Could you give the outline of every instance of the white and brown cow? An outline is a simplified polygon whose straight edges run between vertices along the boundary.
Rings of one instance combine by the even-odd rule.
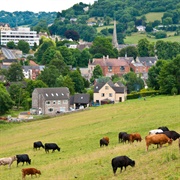
[[[13,157],[8,157],[0,158],[0,166],[3,165],[9,165],[9,168],[11,168],[11,164],[15,161],[17,160],[16,156],[11,156]]]

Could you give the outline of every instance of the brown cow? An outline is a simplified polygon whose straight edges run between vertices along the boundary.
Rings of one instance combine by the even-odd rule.
[[[37,178],[37,176],[36,174],[39,174],[40,177],[41,173],[41,171],[34,168],[26,168],[22,169],[22,179],[25,179],[26,174],[27,175],[31,175],[31,179],[34,174]]]
[[[103,139],[105,139],[108,143],[109,145],[109,137],[105,136],[107,137],[103,137]]]
[[[149,145],[154,144],[160,145],[161,148],[163,146],[161,145],[168,143],[168,144],[172,144],[172,142],[173,140],[169,138],[164,134],[155,134],[153,135],[149,135],[145,137],[147,150],[148,152],[148,149]],[[157,147],[158,149],[158,146]]]
[[[131,143],[133,143],[136,139],[137,142],[140,141],[140,143],[142,139],[140,134],[138,133],[134,133],[130,134],[130,137],[129,138]]]

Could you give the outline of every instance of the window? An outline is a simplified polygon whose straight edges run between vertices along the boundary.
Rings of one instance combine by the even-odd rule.
[[[61,103],[60,99],[59,101],[58,99],[58,105],[62,104]]]
[[[120,71],[124,71],[125,69],[124,65],[123,67],[122,65],[120,68]]]
[[[103,93],[102,92],[101,97],[104,97],[106,95]]]
[[[109,89],[108,86],[105,86],[105,89],[108,90]]]
[[[112,72],[112,66],[108,66],[108,72]]]
[[[56,101],[53,101],[53,104],[56,104]]]
[[[109,97],[112,97],[112,93],[109,93]]]
[[[46,104],[49,105],[50,103],[50,101],[46,101]]]
[[[63,100],[63,104],[68,104],[68,100]]]
[[[48,108],[49,113],[50,112],[53,112],[53,108]]]

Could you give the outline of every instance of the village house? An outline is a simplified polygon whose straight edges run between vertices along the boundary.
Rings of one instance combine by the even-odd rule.
[[[96,103],[102,104],[109,103],[115,103],[124,102],[127,98],[127,87],[126,87],[120,82],[115,83],[115,85],[111,80],[105,83],[98,83],[94,85],[94,87],[93,102]]]
[[[89,72],[92,76],[93,71],[95,67],[95,66],[100,65],[100,68],[101,66],[103,72],[103,76],[110,77],[115,74],[119,76],[122,76],[127,73],[130,72],[130,67],[126,60],[124,59],[126,58],[119,58],[117,59],[113,58],[109,58],[109,56],[105,57],[104,55],[103,58],[93,59],[92,63],[89,62],[88,66]]]
[[[70,104],[69,106],[70,97],[70,93],[68,88],[66,87],[62,87],[58,88],[35,88],[32,94],[32,107],[30,111],[32,111],[36,113],[37,114],[50,115],[54,115],[58,113],[64,112],[68,112],[69,110]]]

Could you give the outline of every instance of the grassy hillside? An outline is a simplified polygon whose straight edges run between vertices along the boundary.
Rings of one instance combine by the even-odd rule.
[[[156,149],[156,145],[151,145],[147,153],[146,150],[144,137],[147,135],[149,130],[157,128],[160,126],[166,126],[170,129],[180,132],[180,96],[161,96],[157,97],[147,97],[146,102],[142,99],[133,100],[129,100],[123,103],[102,106],[71,114],[59,116],[54,118],[16,124],[0,124],[0,157],[5,157],[17,154],[27,153],[33,161],[31,165],[24,165],[24,167],[34,167],[42,171],[41,177],[36,179],[49,180],[69,180],[77,178],[81,180],[115,180],[119,179],[124,180],[128,179],[137,180],[145,180],[149,179],[160,180],[169,179],[177,180],[180,176],[180,155],[177,141],[173,142],[172,146],[165,145],[160,149]],[[120,155],[126,155],[137,162],[134,168],[128,166],[127,169],[120,174],[118,169],[117,176],[114,176],[112,172],[111,159]],[[0,166],[1,179],[8,180],[21,180],[21,171],[22,167],[21,162],[17,168],[14,162],[10,171],[7,166]],[[132,144],[124,144],[118,143],[118,133],[121,131],[126,131],[129,133],[138,132],[142,135],[143,141],[139,143],[135,142]],[[33,142],[40,140],[44,142],[55,142],[61,147],[61,151],[47,154],[45,153],[44,149],[33,151],[32,146]],[[99,148],[99,140],[104,136],[109,136],[110,140],[109,147]],[[27,179],[31,179],[29,176]]]
[[[140,39],[146,38],[148,41],[153,42],[157,42],[159,40],[167,41],[176,42],[180,42],[180,36],[174,36],[173,37],[172,32],[168,32],[167,34],[169,37],[161,39],[156,39],[152,37],[152,38],[147,37],[146,33],[142,33],[136,32],[138,33],[132,33],[132,35],[130,36],[126,36],[126,38],[124,40],[125,44],[137,44]]]
[[[151,13],[147,13],[145,16],[147,20],[147,22],[152,22],[156,20],[162,21],[162,19],[161,19],[164,13],[165,12],[155,12]]]

